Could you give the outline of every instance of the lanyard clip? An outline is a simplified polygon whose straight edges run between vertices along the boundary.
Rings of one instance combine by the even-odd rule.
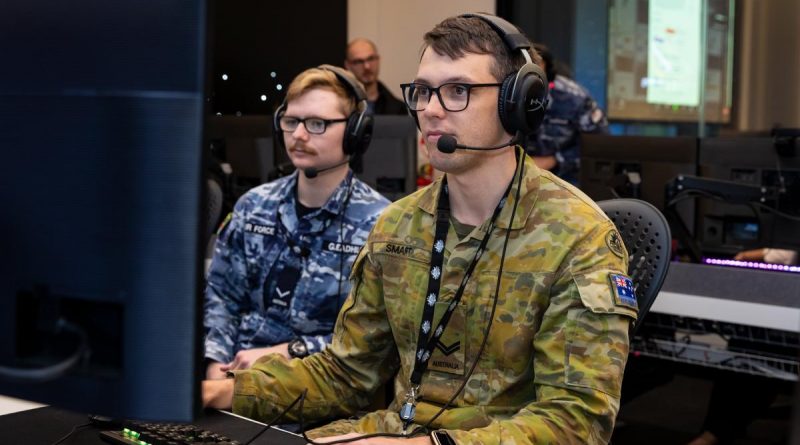
[[[412,385],[407,392],[405,402],[400,409],[399,414],[400,419],[403,421],[403,429],[402,434],[406,436],[408,427],[414,420],[416,409],[416,403],[419,389],[419,385]]]

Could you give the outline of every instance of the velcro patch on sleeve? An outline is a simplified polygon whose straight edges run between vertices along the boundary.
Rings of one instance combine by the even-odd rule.
[[[611,273],[609,277],[612,292],[615,304],[619,306],[623,306],[638,310],[638,308],[633,283],[631,279],[624,275]]]

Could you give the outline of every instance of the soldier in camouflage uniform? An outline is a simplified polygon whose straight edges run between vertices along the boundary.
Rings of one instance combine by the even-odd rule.
[[[351,265],[381,211],[390,201],[353,176],[342,148],[345,122],[310,122],[310,118],[345,119],[356,107],[355,101],[332,72],[315,68],[301,73],[290,86],[287,93],[287,107],[281,122],[288,154],[297,169],[333,167],[310,178],[295,172],[291,175],[252,189],[241,197],[219,234],[209,273],[205,304],[205,356],[209,363],[207,373],[208,378],[223,378],[226,370],[247,368],[258,356],[278,351],[285,356],[302,356],[323,350],[330,341],[336,316],[350,288],[347,278]],[[290,132],[283,121],[288,119],[294,127]],[[306,119],[302,125],[295,118]]]
[[[518,147],[444,154],[435,148],[441,135],[451,135],[469,146],[490,147],[512,139],[498,118],[498,88],[467,86],[479,83],[497,83],[523,65],[518,54],[512,56],[498,36],[483,20],[456,16],[441,22],[427,36],[415,83],[428,86],[427,98],[405,97],[410,109],[415,109],[432,164],[446,174],[431,185],[387,207],[376,224],[352,269],[352,290],[339,315],[329,349],[300,361],[274,356],[261,358],[250,370],[231,374],[233,379],[203,382],[204,404],[262,420],[271,420],[307,389],[302,417],[317,420],[352,415],[367,405],[376,389],[394,374],[395,399],[389,407],[355,419],[339,420],[309,432],[310,437],[342,438],[367,433],[399,433],[405,429],[398,410],[408,400],[421,331],[439,333],[438,325],[445,312],[451,315],[423,373],[412,427],[427,425],[431,436],[411,434],[410,438],[374,437],[353,442],[359,444],[440,444],[601,444],[609,442],[619,404],[620,388],[629,347],[628,330],[638,313],[627,276],[627,255],[614,226],[591,200],[572,186],[540,168]],[[446,183],[450,217],[442,219],[438,203]],[[426,329],[422,319],[427,305],[433,308],[433,324]],[[431,278],[441,280],[437,295],[427,293]],[[446,226],[445,239],[435,239],[436,226]],[[476,257],[475,269],[467,279],[464,274]],[[443,256],[442,271],[434,266],[437,255]],[[295,422],[300,416],[294,409],[286,417]],[[456,304],[455,297],[466,278],[462,296]],[[455,88],[441,88],[447,82],[460,82]],[[478,255],[483,238],[488,240],[482,255]]]
[[[545,45],[536,44],[535,48],[543,58],[549,84],[549,107],[540,128],[527,139],[527,150],[535,159],[540,167],[553,171],[561,178],[578,186],[580,163],[579,137],[581,133],[608,133],[608,122],[604,113],[590,95],[586,89],[573,80],[557,72],[552,54]]]

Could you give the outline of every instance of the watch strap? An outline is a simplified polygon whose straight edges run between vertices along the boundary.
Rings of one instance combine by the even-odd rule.
[[[302,338],[298,338],[289,342],[287,346],[288,352],[291,357],[296,358],[303,358],[309,355],[307,346]]]
[[[431,434],[431,438],[434,445],[456,445],[455,441],[452,439],[446,431],[433,431]]]

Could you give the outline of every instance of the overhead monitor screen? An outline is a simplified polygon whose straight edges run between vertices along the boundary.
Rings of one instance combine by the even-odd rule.
[[[733,0],[709,0],[705,2],[697,0],[611,0],[609,14],[608,113],[611,119],[631,120],[691,122],[699,120],[700,113],[704,112],[706,122],[725,123],[730,121],[733,41]]]

